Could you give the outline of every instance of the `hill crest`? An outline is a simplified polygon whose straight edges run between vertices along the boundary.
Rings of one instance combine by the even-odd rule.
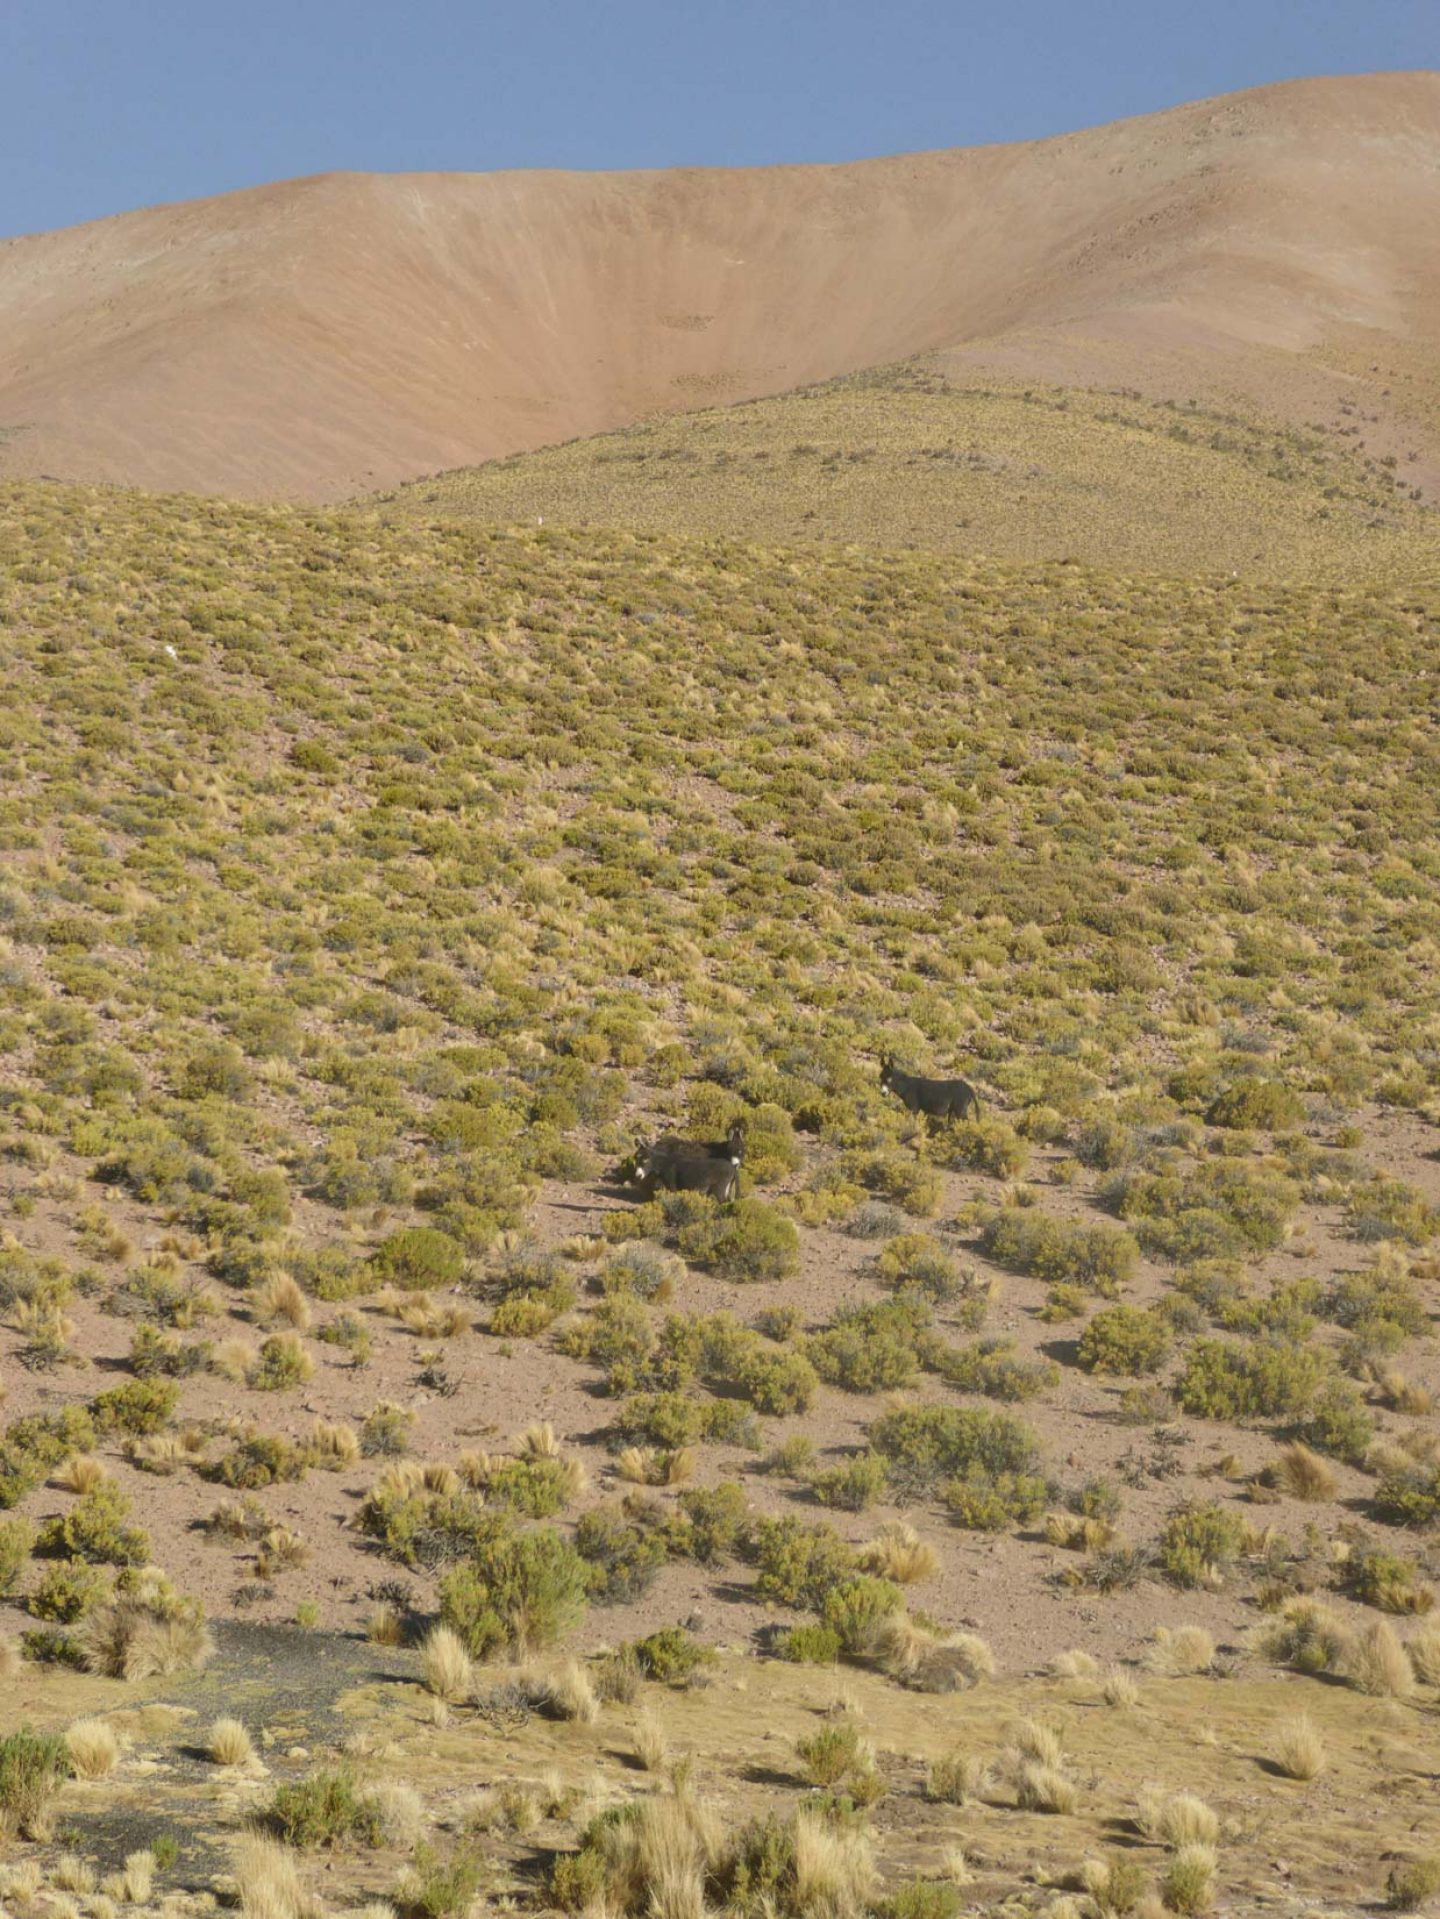
[[[322,174],[0,244],[0,473],[120,481],[160,487],[326,499],[615,427],[651,414],[758,396],[936,351],[1081,385],[1121,367],[1135,386],[1225,388],[1303,419],[1338,390],[1374,401],[1376,440],[1421,439],[1428,478],[1439,442],[1440,74],[1394,74],[1287,83],[1040,141],[831,165],[638,173]]]

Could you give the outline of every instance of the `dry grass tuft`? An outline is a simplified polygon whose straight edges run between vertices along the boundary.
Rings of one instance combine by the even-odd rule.
[[[1023,1810],[1064,1815],[1073,1814],[1078,1804],[1079,1792],[1075,1781],[1058,1768],[1031,1761],[1025,1761],[1014,1768],[1012,1775],[1017,1806]]]
[[[75,1630],[87,1671],[131,1681],[202,1667],[214,1653],[214,1642],[198,1608],[184,1605],[177,1610],[163,1605],[143,1594],[126,1595],[93,1609]]]
[[[1309,1717],[1303,1714],[1286,1722],[1279,1728],[1271,1758],[1276,1768],[1287,1777],[1301,1781],[1312,1781],[1326,1768],[1327,1756],[1323,1737]]]
[[[369,1788],[364,1795],[365,1806],[378,1820],[384,1843],[395,1851],[411,1852],[418,1842],[424,1827],[424,1803],[417,1789],[401,1781],[383,1781]]]
[[[668,1739],[660,1722],[652,1713],[645,1711],[637,1718],[632,1741],[633,1756],[645,1771],[658,1773],[664,1766],[670,1751]]]
[[[1185,1626],[1173,1629],[1158,1625],[1145,1654],[1145,1666],[1153,1673],[1167,1677],[1191,1676],[1210,1670],[1214,1662],[1216,1651],[1214,1640],[1208,1632],[1197,1626]]]
[[[875,1877],[872,1843],[865,1830],[835,1826],[819,1815],[801,1812],[796,1816],[794,1828],[794,1857],[795,1911],[806,1914],[826,1915],[828,1919],[845,1919],[866,1909],[874,1889]]]
[[[1407,1651],[1415,1676],[1422,1684],[1440,1688],[1440,1622],[1433,1621],[1428,1623],[1408,1642]]]
[[[11,1679],[18,1675],[22,1668],[23,1660],[21,1649],[17,1641],[8,1636],[0,1636],[0,1680]]]
[[[923,1795],[932,1802],[956,1805],[964,1805],[980,1798],[990,1785],[990,1767],[978,1756],[955,1753],[933,1763],[928,1770]]]
[[[103,1461],[91,1454],[80,1453],[74,1455],[65,1462],[56,1473],[56,1484],[66,1490],[83,1495],[93,1490],[112,1476]]]
[[[887,1522],[876,1537],[860,1548],[858,1562],[862,1570],[901,1585],[909,1585],[934,1577],[939,1569],[939,1556],[931,1545],[919,1537],[914,1528],[903,1522]]]
[[[353,1428],[346,1424],[316,1419],[312,1427],[308,1442],[308,1450],[315,1465],[323,1470],[341,1470],[357,1464],[361,1456],[360,1441]]]
[[[1007,1750],[1012,1756],[1053,1768],[1064,1768],[1063,1736],[1059,1729],[1033,1719],[1024,1719],[1007,1728]]]
[[[395,1607],[387,1602],[381,1602],[371,1613],[366,1623],[365,1635],[369,1643],[397,1648],[405,1644],[407,1635],[405,1619]]]
[[[1408,1698],[1414,1693],[1416,1682],[1415,1673],[1402,1641],[1387,1621],[1377,1620],[1368,1626],[1346,1649],[1341,1668],[1344,1676],[1361,1692],[1377,1697]]]
[[[434,1696],[448,1704],[459,1704],[469,1698],[473,1690],[474,1676],[471,1658],[459,1636],[449,1627],[440,1624],[429,1633],[421,1648],[421,1665],[425,1685]]]
[[[1435,1409],[1435,1395],[1426,1387],[1410,1380],[1403,1374],[1395,1370],[1389,1370],[1382,1375],[1379,1382],[1380,1392],[1385,1404],[1394,1410],[1409,1417],[1424,1418],[1429,1416]]]
[[[149,1903],[153,1892],[156,1863],[154,1855],[149,1850],[136,1850],[126,1855],[122,1870],[109,1874],[102,1882],[102,1890],[109,1896],[124,1903],[142,1906]]]
[[[257,1362],[258,1354],[254,1343],[239,1337],[231,1337],[217,1342],[211,1351],[209,1363],[211,1370],[232,1383],[244,1385]]]
[[[702,1919],[706,1911],[705,1881],[725,1852],[725,1830],[718,1819],[687,1790],[680,1789],[639,1802],[633,1817],[601,1829],[599,1862],[604,1878],[603,1894],[587,1908],[597,1914],[646,1913],[654,1919]],[[814,1866],[814,1890],[821,1895],[824,1867],[818,1860]],[[828,1909],[822,1897],[817,1913]]]
[[[1113,1666],[1106,1671],[1102,1687],[1102,1697],[1108,1706],[1123,1709],[1131,1709],[1138,1705],[1141,1695],[1141,1689],[1137,1680],[1126,1668]]]
[[[96,1892],[97,1875],[93,1865],[72,1853],[64,1853],[53,1863],[48,1874],[48,1883],[52,1887],[87,1899]]]
[[[86,1779],[102,1778],[113,1771],[121,1756],[121,1743],[113,1728],[103,1718],[89,1717],[74,1721],[65,1733],[65,1742],[76,1776]]]
[[[563,1450],[551,1423],[545,1420],[527,1428],[519,1437],[517,1449],[520,1456],[531,1458],[559,1458]]]
[[[914,1690],[939,1693],[970,1689],[982,1680],[992,1678],[996,1670],[993,1654],[985,1641],[972,1634],[937,1635],[903,1612],[897,1612],[878,1624],[872,1652],[882,1670]]]
[[[251,1291],[250,1300],[253,1315],[257,1322],[266,1325],[282,1321],[301,1334],[310,1328],[313,1316],[309,1300],[292,1275],[278,1271],[264,1279]]]
[[[265,1534],[257,1554],[255,1571],[258,1578],[269,1582],[285,1571],[304,1565],[310,1556],[310,1546],[303,1536],[291,1529],[282,1526],[272,1528]]]
[[[1092,1654],[1080,1649],[1070,1649],[1058,1655],[1051,1661],[1050,1670],[1054,1677],[1070,1680],[1090,1680],[1099,1676],[1101,1669],[1100,1663]]]
[[[1192,1842],[1181,1845],[1170,1862],[1163,1881],[1164,1904],[1169,1911],[1183,1915],[1198,1914],[1208,1911],[1214,1902],[1218,1858],[1213,1845],[1203,1842]]]
[[[1294,1440],[1281,1449],[1275,1467],[1275,1476],[1282,1489],[1296,1499],[1309,1502],[1329,1501],[1335,1497],[1338,1489],[1338,1477],[1328,1461],[1299,1442]]]
[[[235,1873],[244,1919],[315,1919],[320,1907],[304,1890],[296,1854],[277,1841],[252,1833],[242,1838],[235,1851]]]
[[[545,1708],[554,1717],[583,1724],[593,1724],[599,1717],[600,1703],[594,1687],[586,1671],[577,1661],[570,1660],[559,1672],[542,1682],[541,1691]]]
[[[1139,1803],[1138,1822],[1142,1830],[1166,1846],[1176,1848],[1192,1845],[1212,1846],[1219,1837],[1219,1819],[1211,1807],[1196,1795],[1188,1793],[1168,1795],[1158,1790],[1143,1794]]]
[[[1078,1803],[1078,1786],[1066,1771],[1063,1741],[1059,1730],[1031,1718],[1014,1723],[1007,1731],[1008,1743],[1000,1758],[1000,1770],[1009,1781],[1019,1809],[1065,1815],[1073,1813]]]
[[[206,1750],[212,1762],[223,1767],[239,1767],[248,1766],[255,1761],[256,1753],[248,1730],[242,1722],[232,1717],[222,1717],[213,1722],[206,1740]]]

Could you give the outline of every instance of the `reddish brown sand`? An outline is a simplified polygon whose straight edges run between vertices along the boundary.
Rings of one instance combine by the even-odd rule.
[[[0,243],[0,472],[265,496],[330,500],[443,468],[615,427],[649,412],[747,398],[928,351],[1044,379],[1131,385],[1170,395],[1229,393],[1297,420],[1329,419],[1340,396],[1359,406],[1366,449],[1418,454],[1406,476],[1431,485],[1440,471],[1440,74],[1412,73],[1293,82],[1045,141],[834,166],[612,174],[324,175]]]

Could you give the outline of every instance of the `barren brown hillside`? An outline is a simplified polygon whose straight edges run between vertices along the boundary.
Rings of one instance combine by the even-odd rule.
[[[0,473],[129,481],[160,487],[329,498],[623,424],[649,412],[751,397],[927,351],[1061,380],[1123,382],[1174,397],[1225,389],[1302,420],[1348,396],[1369,451],[1419,451],[1416,479],[1434,481],[1440,426],[1435,373],[1440,336],[1440,75],[1419,73],[1295,82],[1047,141],[834,166],[628,174],[326,175],[0,244]]]

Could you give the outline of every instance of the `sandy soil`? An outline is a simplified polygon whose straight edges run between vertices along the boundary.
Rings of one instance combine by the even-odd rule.
[[[615,1477],[609,1435],[615,1403],[600,1395],[595,1369],[555,1352],[551,1336],[506,1342],[477,1331],[443,1344],[448,1393],[417,1385],[422,1343],[363,1300],[356,1303],[375,1334],[372,1363],[355,1370],[336,1347],[306,1338],[319,1367],[308,1384],[280,1393],[258,1392],[207,1374],[185,1382],[179,1419],[212,1434],[212,1457],[232,1422],[303,1438],[316,1417],[359,1424],[378,1400],[393,1399],[413,1409],[412,1456],[453,1461],[467,1447],[502,1452],[529,1424],[544,1418],[585,1461],[592,1487],[568,1516],[629,1489]],[[1076,1559],[1030,1532],[994,1537],[957,1530],[937,1504],[826,1515],[802,1487],[755,1472],[756,1456],[735,1447],[700,1447],[696,1484],[738,1475],[755,1508],[829,1519],[858,1542],[889,1518],[907,1517],[941,1553],[940,1575],[915,1591],[916,1602],[946,1624],[981,1631],[1008,1673],[1034,1672],[1066,1647],[1079,1646],[1106,1660],[1132,1654],[1159,1620],[1204,1624],[1235,1653],[1253,1614],[1234,1591],[1178,1594],[1152,1581],[1110,1596],[1069,1592],[1055,1577]],[[997,1193],[993,1180],[949,1174],[936,1230],[951,1238],[959,1257],[994,1276],[998,1296],[984,1330],[1062,1362],[1059,1387],[1018,1409],[1043,1436],[1052,1470],[1069,1485],[1104,1473],[1125,1483],[1122,1533],[1134,1543],[1151,1539],[1182,1497],[1237,1498],[1238,1479],[1274,1457],[1273,1436],[1227,1424],[1180,1418],[1164,1441],[1113,1416],[1124,1383],[1090,1378],[1068,1361],[1077,1329],[1042,1322],[1043,1284],[989,1267],[973,1243],[947,1226],[967,1199]],[[312,1547],[309,1561],[266,1587],[255,1582],[252,1548],[211,1540],[199,1523],[226,1493],[184,1466],[166,1477],[140,1471],[112,1447],[104,1455],[152,1537],[154,1559],[217,1617],[283,1622],[307,1599],[330,1628],[361,1630],[378,1584],[402,1576],[421,1606],[433,1600],[433,1582],[401,1571],[353,1528],[356,1507],[384,1460],[273,1487],[256,1495],[273,1522],[299,1530]],[[746,1569],[708,1570],[685,1561],[668,1566],[643,1600],[621,1609],[593,1609],[576,1645],[585,1649],[688,1618],[713,1644],[750,1645],[767,1626],[794,1618],[754,1602]],[[882,1296],[870,1269],[874,1246],[824,1229],[805,1229],[800,1272],[783,1283],[737,1287],[690,1271],[678,1285],[672,1307],[693,1312],[728,1308],[746,1320],[769,1304],[792,1304],[815,1327],[847,1299]],[[37,1374],[18,1364],[19,1334],[0,1328],[6,1416],[92,1394],[131,1375],[123,1363],[135,1322],[77,1301],[74,1347],[90,1365]],[[1364,1115],[1365,1156],[1440,1203],[1440,1162],[1433,1129],[1409,1115],[1374,1110]],[[1307,1208],[1286,1248],[1253,1269],[1262,1280],[1356,1269],[1367,1253],[1344,1235],[1338,1209]],[[806,1415],[764,1422],[768,1444],[802,1430],[832,1459],[863,1442],[864,1428],[892,1401],[825,1388]],[[549,1246],[597,1228],[608,1210],[628,1203],[602,1187],[549,1181],[530,1221],[536,1238]],[[1241,1506],[1246,1515],[1296,1541],[1310,1520],[1362,1519],[1371,1480],[1340,1465],[1338,1504]],[[132,1236],[138,1259],[165,1229],[110,1189],[85,1182],[84,1200],[97,1199]],[[31,1248],[77,1255],[54,1202],[43,1200],[16,1233]],[[203,1328],[207,1338],[260,1337],[242,1297],[217,1286],[226,1313]],[[1049,1212],[1080,1214],[1093,1204],[1084,1192],[1047,1184],[1047,1155],[1038,1154],[1031,1172]],[[1412,1342],[1396,1363],[1414,1380],[1440,1391],[1440,1357],[1431,1339]],[[1126,1297],[1139,1303],[1164,1291],[1164,1268],[1147,1265]],[[65,1508],[73,1497],[51,1485],[25,1503],[32,1518]],[[988,1404],[924,1377],[912,1396]],[[1402,1430],[1412,1422],[1379,1410],[1380,1430]],[[316,1303],[316,1326],[347,1308]],[[26,1622],[7,1606],[11,1631]]]

